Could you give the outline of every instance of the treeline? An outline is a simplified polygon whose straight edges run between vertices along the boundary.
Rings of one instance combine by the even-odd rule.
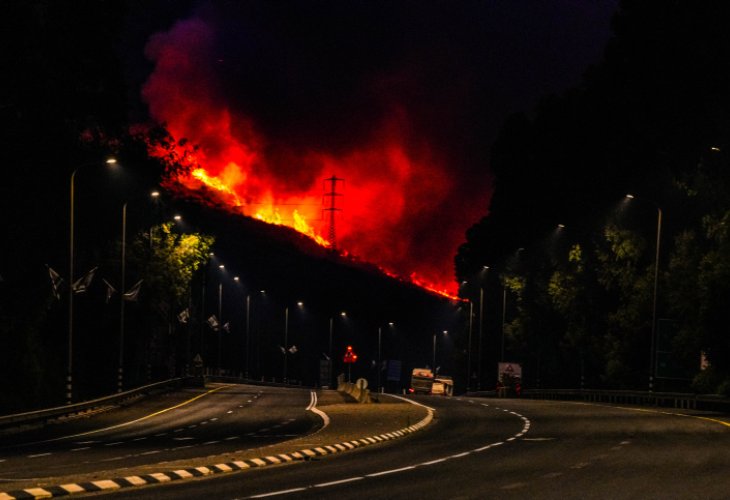
[[[490,364],[503,356],[523,363],[531,384],[572,387],[648,388],[651,374],[654,389],[678,389],[730,393],[730,337],[728,333],[730,250],[726,225],[730,216],[730,136],[730,40],[724,32],[730,18],[727,6],[721,2],[666,1],[623,1],[613,21],[614,35],[606,49],[603,62],[587,70],[581,85],[560,96],[547,96],[531,114],[516,114],[506,122],[492,151],[491,166],[496,181],[488,215],[468,231],[467,240],[456,257],[457,276],[464,281],[462,295],[477,301],[480,287],[487,298],[484,315],[488,348],[482,360]]]

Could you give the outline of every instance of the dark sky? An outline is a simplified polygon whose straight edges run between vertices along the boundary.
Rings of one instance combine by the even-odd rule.
[[[143,3],[131,8],[124,41],[120,39],[120,50],[125,60],[133,94],[149,75],[149,62],[142,59],[140,40],[152,35],[151,31],[168,31],[177,21],[201,19],[215,32],[211,50],[199,52],[201,70],[215,71],[209,91],[255,118],[263,134],[295,143],[315,144],[329,149],[347,146],[367,132],[394,103],[406,108],[413,126],[452,158],[459,168],[482,169],[487,159],[488,148],[507,114],[531,109],[539,97],[578,84],[586,67],[599,60],[610,33],[610,19],[618,0],[572,0],[540,1],[505,0],[445,2],[286,1],[194,2],[186,12],[178,5],[173,16],[167,2]],[[155,10],[170,21],[165,25],[154,25]]]

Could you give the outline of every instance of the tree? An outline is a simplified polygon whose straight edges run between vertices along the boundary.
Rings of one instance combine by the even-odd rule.
[[[199,233],[177,233],[172,223],[165,223],[154,227],[148,232],[140,232],[133,242],[130,253],[130,262],[137,268],[140,278],[144,280],[144,292],[140,307],[144,313],[141,321],[146,322],[146,327],[139,330],[152,332],[148,337],[137,335],[136,342],[137,367],[141,368],[143,352],[149,357],[145,360],[158,370],[179,371],[177,360],[181,353],[180,335],[174,335],[177,314],[189,306],[192,281],[197,270],[207,262],[215,237]]]

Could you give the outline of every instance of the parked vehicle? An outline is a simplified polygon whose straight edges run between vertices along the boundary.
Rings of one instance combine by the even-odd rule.
[[[408,393],[415,394],[442,395],[450,396],[453,395],[453,381],[452,377],[443,375],[434,376],[432,370],[427,368],[417,368],[412,370],[411,385]]]

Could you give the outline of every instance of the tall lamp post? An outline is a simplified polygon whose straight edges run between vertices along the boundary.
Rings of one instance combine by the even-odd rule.
[[[287,379],[287,365],[288,341],[289,319],[289,305],[285,309],[285,318],[284,339],[283,354],[284,358],[283,363],[283,382],[286,383]],[[299,308],[303,307],[304,303],[300,301],[296,303]]]
[[[220,377],[221,374],[222,336],[223,327],[222,308],[223,286],[222,275],[219,280],[218,289],[218,338],[217,361],[217,372]],[[222,273],[225,267],[222,263],[218,266]]]
[[[651,327],[649,376],[649,392],[653,391],[653,386],[655,370],[655,347],[656,337],[657,317],[658,275],[660,252],[660,246],[662,223],[662,210],[657,204],[652,202],[657,210],[656,240],[655,251],[654,279],[653,288],[652,321]],[[631,194],[627,194],[625,198],[630,199],[636,198]]]
[[[334,320],[334,316],[329,317],[329,337],[328,352],[330,371],[330,383],[333,379],[333,340]],[[340,316],[344,318],[348,315],[344,311],[340,313]]]
[[[125,291],[126,261],[126,233],[127,211],[127,201],[122,205],[122,228],[121,251],[121,265],[120,312],[119,354],[119,359],[117,388],[117,392],[122,392],[123,388],[123,369],[124,355],[125,299],[124,295]]]
[[[71,404],[73,397],[73,297],[74,293],[72,285],[74,282],[74,235],[75,213],[75,176],[80,169],[89,165],[93,165],[94,162],[83,164],[73,170],[70,179],[70,213],[69,236],[69,269],[68,308],[68,342],[67,365],[66,390],[66,396],[67,404]],[[108,165],[112,165],[116,164],[116,159],[109,158],[104,162]]]
[[[482,378],[482,360],[483,354],[482,350],[483,340],[483,324],[484,302],[484,287],[483,280],[481,278],[480,280],[479,314],[478,343],[478,371],[477,390],[480,390]],[[485,265],[480,273],[480,278],[484,277],[484,273],[488,272],[489,266]]]
[[[432,364],[434,376],[436,375],[436,360],[437,332],[434,332],[433,337],[433,362]],[[448,331],[447,330],[443,330],[443,335],[448,335]]]
[[[382,343],[382,326],[378,326],[378,348],[377,365],[376,369],[377,373],[377,392],[380,393],[381,387],[381,382],[382,360],[381,355],[382,349],[381,351]],[[393,327],[394,323],[389,321],[388,326]]]

